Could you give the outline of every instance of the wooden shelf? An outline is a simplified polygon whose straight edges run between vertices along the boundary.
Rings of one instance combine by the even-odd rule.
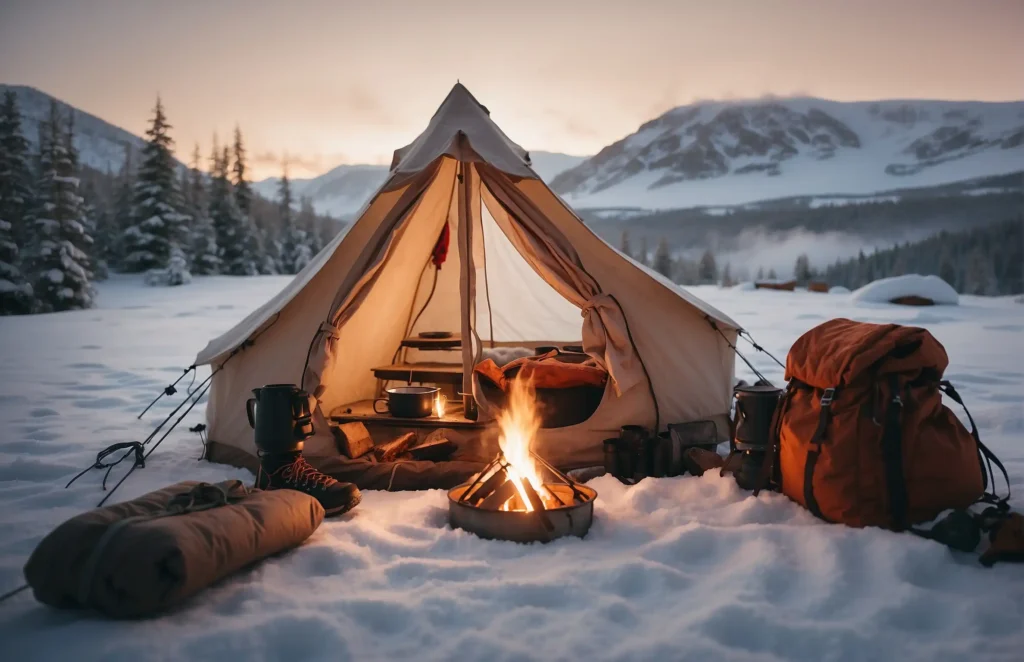
[[[450,337],[446,338],[424,338],[417,336],[410,337],[402,341],[401,345],[404,347],[423,350],[452,350],[461,348],[461,338],[459,334],[454,334]]]
[[[391,424],[395,426],[418,428],[485,428],[486,424],[467,419],[463,414],[463,408],[461,402],[448,401],[444,418],[433,416],[421,418],[403,418],[375,412],[373,408],[373,400],[364,400],[338,407],[330,413],[329,418],[332,422],[339,423],[359,422]]]
[[[463,370],[461,364],[426,362],[422,363],[411,363],[395,364],[376,367],[372,370],[376,378],[388,381],[397,381],[413,383],[425,383],[462,385],[463,381]]]

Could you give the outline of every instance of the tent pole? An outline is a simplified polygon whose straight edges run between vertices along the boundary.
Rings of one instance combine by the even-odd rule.
[[[460,160],[457,171],[459,197],[458,201],[459,241],[460,259],[463,271],[461,280],[460,299],[463,377],[462,394],[472,396],[472,373],[474,365],[473,359],[474,355],[472,321],[472,312],[475,295],[474,279],[475,275],[472,252],[472,222],[471,203],[473,170],[466,161]],[[465,136],[459,135],[461,146],[465,146]]]

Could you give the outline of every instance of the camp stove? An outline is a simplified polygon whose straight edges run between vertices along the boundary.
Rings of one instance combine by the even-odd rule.
[[[525,542],[547,542],[566,535],[584,536],[590,528],[593,517],[593,505],[598,493],[590,487],[577,483],[532,452],[529,454],[539,468],[535,473],[548,479],[537,487],[531,480],[521,475],[502,452],[470,481],[449,491],[449,518],[452,526],[466,530],[483,538]]]
[[[527,380],[517,379],[512,382],[507,408],[498,415],[500,452],[488,465],[468,482],[448,491],[450,525],[472,532],[480,537],[521,542],[545,542],[567,535],[584,536],[591,526],[596,491],[574,481],[533,452],[530,447],[540,428],[540,420],[535,403],[534,391]]]

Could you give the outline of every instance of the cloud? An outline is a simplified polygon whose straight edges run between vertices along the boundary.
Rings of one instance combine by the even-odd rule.
[[[250,164],[254,169],[271,176],[277,176],[286,163],[290,177],[302,177],[319,175],[341,163],[348,162],[348,157],[343,153],[322,154],[324,153],[298,154],[286,150],[280,152],[268,149],[264,149],[253,152],[250,156]]]
[[[559,110],[552,108],[545,108],[543,114],[554,123],[554,129],[577,138],[581,138],[589,140],[602,137],[602,133],[596,129],[584,122]]]
[[[823,269],[838,260],[844,260],[856,256],[860,250],[870,254],[875,248],[889,248],[895,241],[890,238],[868,238],[842,232],[827,232],[821,233],[800,229],[784,232],[767,232],[762,228],[743,230],[735,239],[735,248],[717,253],[716,258],[720,266],[728,262],[735,268],[745,266],[753,273],[761,266],[767,271],[774,268],[780,276],[792,275],[796,259],[803,254],[808,255],[811,265],[816,268]]]
[[[287,105],[290,117],[295,118],[300,117],[306,120],[325,121],[337,125],[353,127],[358,126],[394,127],[402,124],[401,118],[397,116],[388,100],[388,95],[379,93],[371,86],[358,82],[336,87],[328,84],[321,87],[309,84],[302,84],[300,88],[296,82],[281,93],[289,98]]]

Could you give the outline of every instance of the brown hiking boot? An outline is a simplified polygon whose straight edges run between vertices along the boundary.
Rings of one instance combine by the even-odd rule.
[[[299,454],[290,454],[285,457],[266,455],[261,456],[261,466],[257,474],[255,486],[263,490],[290,489],[305,493],[317,499],[324,508],[326,516],[340,515],[350,510],[361,502],[361,493],[354,484],[341,482],[315,469]]]

